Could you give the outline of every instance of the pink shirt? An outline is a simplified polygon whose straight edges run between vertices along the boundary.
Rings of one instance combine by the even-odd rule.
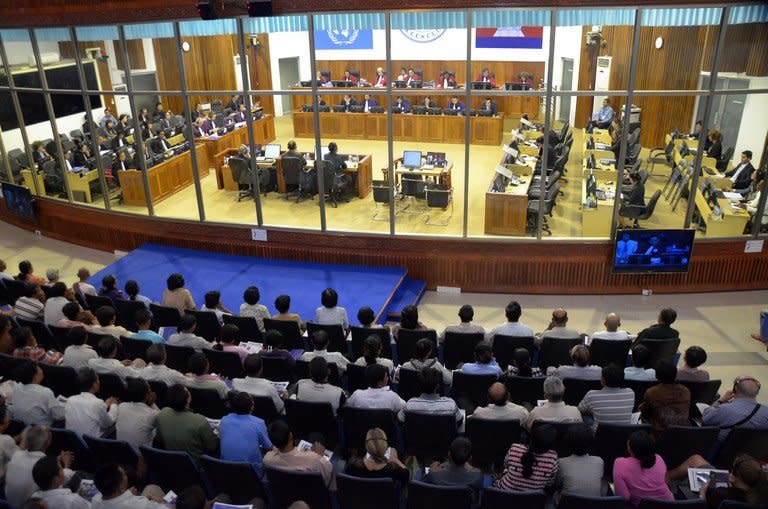
[[[235,345],[223,345],[222,350],[226,352],[234,352],[238,354],[242,363],[248,355],[249,354],[247,350],[239,346]]]
[[[662,458],[657,453],[655,464],[649,469],[642,468],[639,460],[635,458],[617,458],[614,464],[613,475],[616,495],[623,497],[631,508],[636,508],[642,499],[673,500],[674,498],[665,481],[665,476],[667,468]]]

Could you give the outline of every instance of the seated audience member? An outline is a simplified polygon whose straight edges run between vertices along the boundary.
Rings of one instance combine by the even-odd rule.
[[[272,318],[276,320],[290,321],[294,321],[303,329],[302,322],[298,314],[292,313],[290,311],[290,296],[286,295],[279,295],[275,301],[275,307],[278,312]]]
[[[29,327],[19,327],[10,332],[15,348],[13,351],[13,357],[28,359],[34,361],[49,364],[58,364],[62,356],[61,352],[53,351],[47,351],[43,348],[37,345],[37,341]]]
[[[568,428],[565,438],[571,452],[570,456],[563,457],[558,460],[558,471],[556,484],[559,488],[558,497],[563,494],[596,497],[603,495],[602,479],[604,472],[604,462],[601,457],[590,455],[594,439],[594,435],[588,425],[578,424]]]
[[[570,355],[574,365],[563,365],[554,370],[552,374],[562,379],[568,378],[586,380],[599,380],[601,376],[601,369],[599,366],[589,365],[590,355],[590,351],[588,347],[580,344],[571,348]]]
[[[0,314],[0,353],[7,355],[12,355],[13,351],[15,348],[14,341],[11,332],[12,323],[9,317]]]
[[[511,375],[523,377],[542,377],[543,373],[539,367],[530,367],[531,357],[529,350],[522,347],[514,349],[512,360],[513,364],[509,366],[509,374]]]
[[[15,452],[19,450],[19,448],[14,437],[6,433],[10,424],[10,420],[8,408],[7,409],[4,399],[0,404],[0,479],[4,479],[5,477],[6,466]]]
[[[366,368],[366,381],[368,385],[369,389],[359,389],[354,392],[346,402],[346,407],[364,409],[386,409],[391,411],[396,414],[405,407],[406,403],[395,391],[390,390],[389,385],[389,370],[384,366],[379,364],[373,363]]]
[[[758,380],[750,376],[740,376],[734,380],[732,389],[727,391],[710,407],[703,411],[702,422],[703,426],[716,426],[720,427],[719,441],[723,442],[729,437],[735,427],[740,427],[754,429],[768,429],[768,406],[759,404],[757,399],[761,386]]]
[[[438,339],[441,344],[444,341],[446,333],[459,334],[475,334],[479,333],[485,335],[485,331],[482,326],[471,324],[475,313],[471,305],[463,305],[459,310],[458,315],[461,321],[458,325],[448,325]]]
[[[219,342],[213,346],[214,349],[226,352],[232,352],[237,353],[240,358],[241,362],[243,362],[250,352],[244,348],[239,346],[237,337],[239,333],[239,328],[233,324],[225,324],[221,326],[220,335],[220,342]]]
[[[77,376],[77,383],[81,393],[68,398],[65,404],[65,427],[80,436],[85,435],[100,437],[109,435],[114,429],[118,411],[117,398],[111,397],[104,400],[99,399],[96,394],[100,389],[100,383],[98,375],[90,368],[86,367],[79,370]]]
[[[91,331],[98,334],[110,335],[118,339],[122,336],[130,337],[131,332],[121,326],[115,325],[116,321],[116,314],[114,308],[107,306],[101,306],[96,311],[95,315],[98,323],[91,326]]]
[[[0,260],[0,280],[13,280],[14,278],[11,274],[7,272],[7,265],[5,261],[1,259]]]
[[[502,376],[503,372],[493,357],[493,353],[489,342],[482,341],[475,346],[474,353],[475,363],[464,363],[460,370],[462,373],[476,375],[494,374],[498,377]]]
[[[426,338],[422,338],[415,344],[415,357],[401,366],[395,375],[396,381],[399,379],[399,370],[406,369],[420,371],[428,368],[437,370],[441,375],[443,385],[450,385],[452,382],[452,372],[443,366],[433,355],[434,347],[432,341]]]
[[[215,390],[221,399],[226,399],[228,395],[228,387],[218,376],[210,374],[209,369],[209,363],[205,355],[201,353],[195,353],[188,359],[188,370],[193,376],[188,380],[186,385],[191,388]]]
[[[244,302],[240,305],[240,317],[250,317],[256,320],[259,329],[263,334],[265,330],[263,322],[264,318],[271,318],[267,307],[259,303],[260,295],[259,289],[255,286],[249,286],[245,291],[243,297]]]
[[[343,405],[346,398],[344,391],[340,388],[328,383],[329,370],[328,363],[324,357],[315,357],[309,363],[309,369],[310,379],[302,379],[289,388],[289,392],[296,400],[312,402],[321,402],[330,404],[334,415],[336,417],[339,407]]]
[[[707,361],[707,353],[702,347],[696,346],[692,346],[687,348],[683,356],[684,364],[683,368],[678,368],[677,377],[677,381],[691,381],[695,382],[702,381],[708,381],[710,378],[709,372],[698,368]]]
[[[30,261],[24,260],[18,263],[19,270],[19,274],[15,278],[19,280],[28,283],[38,285],[43,285],[47,282],[44,279],[34,274],[34,270],[33,266]]]
[[[321,295],[321,300],[322,306],[316,309],[316,323],[322,325],[341,325],[345,331],[349,330],[349,322],[345,308],[338,306],[338,294],[333,288],[326,288]]]
[[[597,331],[592,334],[591,339],[620,340],[627,340],[631,338],[625,330],[619,330],[621,323],[620,316],[616,313],[611,313],[606,316],[604,323],[605,330]]]
[[[49,508],[64,509],[90,509],[92,504],[68,488],[63,488],[65,476],[64,471],[58,459],[52,456],[44,456],[37,461],[32,469],[32,477],[39,490],[32,494],[32,498],[37,498],[45,502]]]
[[[320,473],[325,483],[330,489],[335,491],[335,481],[333,473],[333,466],[323,453],[325,449],[323,445],[318,442],[313,443],[312,451],[300,451],[295,447],[293,434],[285,421],[277,420],[268,427],[268,437],[274,448],[264,456],[264,466],[281,468],[295,471]]]
[[[552,314],[552,319],[549,325],[545,331],[536,337],[536,344],[540,345],[544,338],[568,339],[575,338],[580,336],[579,332],[573,329],[567,328],[568,316],[567,311],[561,308],[556,308]]]
[[[55,325],[66,316],[63,313],[63,307],[69,303],[70,303],[66,296],[68,290],[65,283],[61,282],[56,282],[50,286],[48,291],[49,293],[44,306],[44,322],[48,325]]]
[[[68,331],[67,337],[70,344],[66,349],[62,358],[61,365],[78,370],[83,367],[87,367],[90,360],[98,358],[98,354],[91,346],[87,344],[88,336],[87,330],[83,327],[74,327]]]
[[[636,340],[639,341],[643,339],[664,339],[679,338],[679,332],[670,326],[676,321],[677,315],[676,310],[669,308],[663,308],[660,312],[656,323],[642,330],[637,336]]]
[[[634,393],[632,389],[621,387],[624,381],[624,372],[620,367],[614,364],[609,364],[602,368],[600,381],[602,386],[600,390],[589,390],[577,407],[583,415],[592,415],[594,423],[595,430],[599,424],[630,424],[631,416],[634,404]]]
[[[18,318],[30,321],[43,320],[44,316],[44,310],[45,294],[39,284],[27,283],[24,287],[24,294],[16,300],[13,307],[15,316]]]
[[[344,374],[347,366],[349,362],[343,354],[339,352],[328,352],[327,349],[329,341],[328,334],[324,331],[320,330],[313,333],[311,341],[314,350],[310,352],[304,352],[298,359],[305,361],[310,361],[317,357],[321,357],[325,359],[330,363],[336,364],[340,375]]]
[[[424,482],[441,486],[456,486],[465,487],[472,490],[473,500],[477,500],[480,492],[483,488],[483,472],[470,464],[472,449],[471,441],[464,437],[457,437],[451,442],[446,462],[433,462],[429,472],[424,478]]]
[[[577,407],[564,404],[563,397],[565,388],[561,379],[553,376],[548,376],[544,381],[543,388],[544,396],[547,402],[532,409],[525,424],[527,429],[531,430],[532,426],[535,421],[565,422],[582,422],[581,414]]]
[[[140,288],[138,284],[135,280],[128,280],[125,285],[125,294],[128,296],[127,300],[131,301],[142,302],[148,311],[150,309],[151,299],[145,296],[140,294]]]
[[[205,454],[215,456],[219,448],[219,439],[213,432],[205,417],[196,413],[190,409],[191,396],[186,387],[177,384],[169,387],[166,397],[166,407],[161,410],[156,419],[157,439],[165,450],[182,451],[189,453],[197,465],[201,455]]]
[[[424,324],[419,321],[418,312],[418,307],[411,305],[404,307],[401,312],[401,320],[399,324],[395,326],[392,332],[393,337],[397,338],[399,329],[414,330],[426,330],[427,328]]]
[[[276,411],[281,414],[284,412],[284,404],[280,396],[275,387],[267,380],[263,376],[263,363],[260,354],[249,354],[246,358],[243,364],[246,374],[245,378],[232,380],[232,387],[234,391],[247,392],[253,396],[268,397],[272,399]]]
[[[98,293],[94,286],[86,282],[91,276],[90,272],[86,267],[81,267],[77,273],[78,281],[73,284],[72,288],[75,293],[79,294],[83,297],[86,295],[98,295]]]
[[[66,328],[81,327],[85,327],[91,324],[92,322],[90,313],[85,313],[77,302],[69,302],[63,306],[62,311],[63,317],[58,320],[54,325],[58,327]]]
[[[295,359],[291,353],[291,352],[283,348],[283,336],[279,331],[273,330],[268,330],[264,337],[264,348],[260,353],[262,359],[267,358],[279,358],[285,360],[293,372],[295,369]]]
[[[400,421],[405,421],[407,412],[435,415],[454,415],[457,422],[462,420],[462,414],[454,400],[450,398],[440,395],[442,377],[439,371],[433,368],[425,368],[420,370],[418,377],[422,392],[420,396],[414,397],[408,400],[404,409],[399,412],[398,417]]]
[[[662,457],[656,454],[654,438],[647,431],[635,431],[630,437],[627,444],[630,456],[617,458],[614,463],[613,470],[613,476],[616,495],[620,496],[628,501],[628,507],[637,508],[642,499],[670,500],[674,498],[665,481],[667,468]]]
[[[219,432],[221,439],[221,459],[228,461],[249,462],[259,477],[263,477],[263,460],[261,450],[272,450],[272,444],[269,439],[265,422],[261,419],[251,414],[253,407],[253,400],[247,392],[238,392],[230,401],[232,412],[222,418],[220,425]]]
[[[380,337],[375,335],[371,335],[364,340],[363,345],[363,356],[354,361],[356,365],[367,366],[374,364],[379,364],[383,366],[391,373],[394,371],[394,365],[391,360],[380,356],[382,352],[382,346]]]
[[[651,353],[647,347],[641,344],[634,344],[631,349],[631,354],[632,366],[624,368],[625,380],[652,381],[656,380],[656,374],[655,369],[648,367],[650,361]]]
[[[157,343],[161,344],[165,343],[165,338],[151,329],[152,323],[152,314],[146,309],[138,309],[135,314],[135,318],[134,319],[137,325],[138,331],[132,334],[130,337],[135,340],[147,341],[153,343]]]
[[[408,483],[410,476],[409,470],[399,459],[396,450],[388,445],[387,434],[381,428],[373,428],[367,432],[365,440],[365,449],[366,453],[363,458],[357,458],[349,462],[346,467],[346,473],[355,477],[372,478],[390,478],[404,485]]]
[[[127,442],[137,449],[142,445],[151,446],[156,434],[156,420],[160,411],[155,402],[156,396],[152,391],[147,381],[140,378],[126,378],[125,401],[119,403],[116,422],[116,439]]]
[[[107,337],[100,340],[96,349],[99,357],[88,361],[88,367],[92,368],[97,374],[115,374],[124,381],[127,377],[138,377],[144,364],[143,360],[137,359],[132,362],[129,360],[119,361],[116,357],[118,349],[118,342],[113,338]]]
[[[35,481],[32,474],[34,467],[39,460],[46,457],[46,452],[51,442],[51,434],[48,427],[44,425],[32,425],[27,427],[22,431],[20,449],[13,456],[7,466],[5,481],[5,497],[7,501],[18,507],[34,493],[40,489]],[[64,476],[64,482],[68,482],[75,473],[69,468],[75,459],[71,452],[61,452],[56,459],[59,465],[63,468]]]
[[[485,407],[477,407],[471,417],[472,419],[495,420],[516,420],[523,424],[526,420],[529,414],[528,410],[521,406],[509,401],[509,393],[505,385],[499,382],[495,382],[488,390],[489,405]]]
[[[557,453],[553,449],[557,435],[555,428],[550,425],[542,425],[536,427],[532,432],[529,446],[515,442],[511,446],[504,461],[504,469],[500,477],[493,482],[494,487],[511,491],[540,490],[554,485],[558,472],[558,460]]]
[[[167,358],[166,350],[164,345],[157,343],[148,347],[146,352],[148,365],[141,370],[141,378],[150,381],[157,381],[162,382],[169,386],[177,384],[185,385],[188,380],[183,374],[165,365]]]
[[[46,271],[46,278],[47,280],[45,284],[49,287],[60,281],[60,274],[58,269],[54,268],[48,268]]]
[[[204,295],[205,304],[201,306],[200,311],[206,311],[215,313],[220,325],[223,325],[223,315],[226,314],[230,315],[234,314],[224,306],[221,301],[221,295],[219,291],[209,291]]]
[[[28,424],[35,424],[49,426],[55,421],[64,420],[64,405],[55,396],[52,390],[41,385],[44,375],[42,369],[36,364],[28,362],[16,366],[11,377],[17,384],[10,399],[8,408],[13,419]]]
[[[184,288],[185,282],[183,276],[178,273],[173,273],[167,279],[167,289],[163,291],[161,305],[175,308],[184,316],[184,310],[196,310],[196,305],[191,293],[188,289]]]
[[[639,407],[642,420],[650,424],[653,430],[657,435],[670,425],[688,425],[691,396],[688,388],[680,384],[675,383],[677,373],[677,369],[671,361],[662,359],[657,365],[656,374],[659,383],[645,391],[643,401]]]
[[[94,476],[94,483],[99,492],[94,497],[91,504],[92,509],[166,509],[167,507],[163,502],[162,496],[145,497],[134,494],[135,489],[130,489],[127,475],[122,467],[114,463],[110,463],[99,467]],[[147,488],[144,493],[148,493]]]
[[[102,280],[102,286],[99,291],[99,295],[108,297],[113,300],[118,299],[124,299],[124,295],[122,291],[117,288],[117,280],[114,275],[106,275]]]
[[[373,310],[369,306],[364,306],[359,309],[357,314],[357,318],[359,322],[361,327],[366,328],[383,328],[383,325],[375,323],[375,315]]]
[[[201,352],[205,349],[212,349],[213,345],[205,339],[194,334],[196,327],[196,316],[189,314],[185,314],[181,316],[178,328],[178,332],[173,334],[169,337],[167,342],[169,345],[187,347],[193,348],[197,352]]]

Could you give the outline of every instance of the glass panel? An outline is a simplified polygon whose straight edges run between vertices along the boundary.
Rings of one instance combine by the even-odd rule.
[[[34,29],[49,89],[80,90],[81,84],[74,57],[73,46],[68,28],[50,28],[48,29]],[[74,103],[79,97],[60,94],[53,96],[54,107],[57,117],[76,112],[84,112],[81,99],[78,103]],[[85,66],[86,77],[95,76],[93,68],[89,66]],[[33,67],[35,60],[31,60]]]
[[[55,198],[67,199],[65,183],[66,171],[60,167],[58,153],[51,124],[43,93],[19,92],[19,99],[21,103],[28,138],[32,148],[34,166],[37,171],[39,195]],[[32,172],[22,169],[22,174],[25,184],[34,189]]]
[[[238,32],[234,18],[211,21],[185,21],[180,23],[184,64],[188,91],[201,91],[194,100],[217,107],[221,98],[212,96],[205,91],[230,90],[234,91],[242,88],[241,76],[238,71],[239,65],[237,38],[232,36]],[[173,73],[178,71],[167,72],[167,66],[178,70],[177,57],[172,52],[176,51],[175,40],[170,40],[163,49],[161,58],[165,59],[160,75],[169,74],[165,86],[160,88],[169,90],[180,88],[175,85],[178,79]],[[225,99],[222,106],[227,104]]]
[[[1,52],[0,55],[0,106],[0,142],[0,181],[16,183],[21,182],[20,165],[18,159],[20,153],[19,148],[22,147],[20,132],[18,130],[18,123],[8,87],[8,83]],[[16,136],[11,135],[13,130],[16,130]],[[9,153],[12,149],[14,153]]]
[[[756,82],[747,83],[735,80],[742,78],[768,75],[768,63],[765,57],[765,41],[768,37],[768,9],[763,5],[761,10],[756,10],[750,13],[745,7],[734,7],[731,11],[725,30],[723,47],[719,57],[718,70],[718,76],[727,79],[716,83],[716,89],[755,88]],[[760,88],[766,88],[766,80],[763,78]],[[705,69],[710,70],[710,62]]]
[[[96,26],[92,27],[76,27],[76,35],[78,39],[77,49],[82,59],[86,76],[85,89],[95,91],[124,91],[124,78],[117,65],[119,46],[116,26]],[[74,47],[70,45],[62,47],[62,54],[67,58],[74,58]],[[114,105],[105,95],[104,100],[106,106],[110,107],[114,113]]]
[[[139,134],[135,130],[135,125],[132,117],[129,97],[125,95],[118,95],[113,97],[117,122],[113,132],[107,132],[108,119],[102,114],[94,113],[99,131],[103,137],[104,143],[100,147],[102,164],[105,171],[105,179],[110,198],[111,209],[144,215],[148,214],[141,171],[140,157],[137,151]],[[141,137],[147,141],[151,139],[152,126],[141,122]],[[136,96],[137,109],[140,103],[146,108],[145,96]],[[152,161],[147,148],[146,161]]]

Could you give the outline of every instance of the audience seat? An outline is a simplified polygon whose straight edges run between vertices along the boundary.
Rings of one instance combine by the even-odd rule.
[[[271,397],[265,396],[256,396],[252,395],[254,405],[252,415],[261,418],[268,425],[277,420],[280,416]]]
[[[544,377],[532,377],[506,376],[502,379],[509,392],[511,401],[517,404],[533,407],[537,406],[537,400],[544,399],[543,387]]]
[[[102,339],[109,338],[113,338],[113,336],[109,334],[102,334],[88,331],[87,345],[88,343],[92,348],[96,349],[99,343]],[[118,353],[122,352],[122,345],[123,344],[119,343],[118,349]]]
[[[263,377],[271,381],[280,382],[294,382],[296,378],[289,364],[285,359],[270,357],[262,357],[263,367]],[[300,361],[297,360],[296,364],[297,366],[296,370],[298,375],[300,373],[298,365]],[[303,378],[308,378],[308,367],[307,370],[307,376]],[[299,376],[299,380],[303,377]]]
[[[211,373],[215,373],[223,376],[229,379],[241,378],[245,377],[245,371],[240,357],[238,353],[215,350],[211,350],[205,349],[204,353],[209,363],[209,369]]]
[[[539,352],[538,361],[538,365],[544,373],[549,366],[557,367],[561,365],[569,365],[573,363],[570,356],[570,351],[575,345],[583,344],[583,340],[581,337],[569,338],[555,338],[545,337],[542,341]]]
[[[263,485],[250,463],[246,462],[235,462],[222,460],[206,455],[201,455],[201,465],[205,477],[214,495],[225,494],[229,496],[233,504],[246,504],[255,498],[267,500]]]
[[[140,301],[125,300],[121,299],[116,299],[114,302],[117,312],[117,323],[120,325],[133,332],[138,332],[138,326],[135,319],[136,312],[143,309],[147,309],[144,303]]]
[[[682,500],[674,500],[670,501],[664,500],[642,499],[637,509],[674,509],[678,508],[693,509],[705,509],[708,507],[706,501],[698,498],[694,499]]]
[[[64,352],[69,345],[70,347],[70,342],[68,336],[70,329],[69,327],[60,327],[52,325],[48,325],[49,330],[50,330],[59,346],[59,351]]]
[[[457,369],[460,364],[474,362],[474,347],[485,338],[483,333],[472,333],[472,334],[453,332],[446,332],[443,344],[443,352],[445,363],[445,367],[450,370]]]
[[[4,279],[3,282],[6,288],[13,303],[19,298],[25,295],[26,291],[26,283],[15,279]]]
[[[529,351],[531,360],[533,362],[536,351],[533,337],[521,337],[501,335],[496,334],[493,338],[492,348],[494,357],[502,370],[506,371],[508,366],[512,364],[513,354],[517,348],[524,348]]]
[[[296,362],[296,379],[298,380],[310,378],[309,371],[309,361],[297,359]],[[340,387],[342,386],[341,381],[341,375],[339,374],[338,367],[335,363],[331,362],[327,364],[329,369],[328,383]]]
[[[290,350],[300,349],[305,350],[305,345],[299,325],[293,321],[288,321],[265,318],[263,321],[264,325],[266,331],[273,330],[279,331],[283,337],[283,348]]]
[[[286,419],[294,435],[298,439],[305,439],[312,433],[321,433],[326,440],[325,444],[327,448],[333,450],[336,446],[338,442],[338,425],[331,406],[329,403],[319,402],[311,402],[292,399],[287,399],[285,402]]]
[[[488,405],[488,388],[499,379],[493,374],[486,375],[468,374],[457,371],[453,374],[451,390],[453,396],[460,408],[466,410],[468,414],[473,413],[475,408]]]
[[[38,363],[44,374],[41,385],[50,388],[56,396],[69,397],[80,393],[77,382],[77,373],[74,369],[70,367],[46,364],[47,363]]]
[[[625,425],[613,424],[600,424],[596,431],[592,454],[601,457],[604,462],[604,474],[607,479],[612,480],[613,465],[616,458],[628,456],[626,445],[630,435],[636,431],[650,431],[650,425],[629,424]]]
[[[187,452],[175,451],[168,451],[141,445],[140,450],[147,466],[148,480],[158,485],[165,491],[172,490],[176,493],[180,493],[189,486],[197,485],[203,488],[209,498],[213,495],[200,471],[193,461],[191,456]]]
[[[392,359],[392,350],[390,332],[389,328],[385,327],[377,328],[368,328],[351,326],[350,330],[352,354],[351,359],[357,359],[363,355],[363,343],[370,335],[376,335],[380,339],[382,347],[381,357]]]
[[[433,507],[443,509],[470,509],[472,502],[472,496],[470,488],[455,486],[439,486],[417,481],[411,481],[408,486],[408,492],[407,509],[423,509],[429,507]]]
[[[331,509],[330,495],[321,474],[312,472],[302,472],[274,467],[265,467],[265,472],[275,504],[278,509],[284,509],[294,502],[300,500],[305,502],[313,509]]]
[[[604,367],[611,363],[621,367],[627,366],[628,354],[632,341],[628,339],[626,340],[611,340],[595,338],[590,342],[590,364]]]
[[[762,459],[768,458],[768,429],[751,429],[740,427],[733,429],[730,435],[721,446],[713,463],[717,468],[731,470],[733,462],[738,455],[746,452],[755,458]]]
[[[219,339],[220,329],[220,324],[217,315],[212,311],[185,310],[185,314],[190,314],[196,317],[197,323],[195,331],[195,334],[204,338],[211,342],[215,342]]]
[[[129,359],[142,359],[146,361],[147,357],[147,349],[152,345],[152,341],[137,339],[133,339],[129,337],[122,336],[120,340],[123,346],[124,355]]]
[[[215,389],[207,389],[188,387],[191,397],[191,405],[192,410],[210,419],[220,419],[229,413],[225,400],[221,399],[218,393]]]
[[[678,426],[669,426],[662,433],[657,442],[657,453],[662,456],[668,468],[674,468],[695,453],[706,458],[709,457],[716,442],[720,429],[716,427]]]
[[[238,332],[236,337],[239,342],[262,342],[262,333],[258,327],[258,323],[255,318],[224,314],[223,317],[224,324],[231,324],[238,327]]]
[[[493,465],[498,471],[503,465],[504,459],[512,444],[521,440],[521,422],[516,420],[504,420],[469,418],[466,422],[466,435],[472,442],[473,465]]]
[[[639,404],[643,401],[645,392],[648,389],[658,384],[658,381],[634,380],[625,380],[622,386],[632,389],[635,395],[634,411],[637,411]]]
[[[306,322],[308,338],[312,338],[315,332],[320,331],[324,331],[327,333],[329,342],[327,348],[328,352],[339,352],[346,356],[348,355],[348,351],[345,331],[341,325],[324,325],[311,322]]]
[[[38,343],[41,346],[47,350],[57,350],[61,351],[56,339],[45,323],[41,321],[33,320],[31,321],[16,317],[17,322],[20,327],[29,327]]]
[[[20,365],[25,363],[29,363],[34,362],[30,360],[13,356],[5,354],[0,354],[0,371],[5,375],[12,375],[15,369]]]
[[[98,375],[100,383],[100,390],[96,395],[101,399],[106,399],[110,397],[115,397],[119,399],[124,399],[125,385],[118,375],[111,373],[102,373]]]
[[[763,505],[759,504],[752,504],[744,502],[740,502],[733,500],[724,500],[719,505],[718,509],[765,509]]]
[[[133,471],[137,470],[140,458],[138,453],[128,442],[84,435],[83,439],[91,451],[96,462],[99,465],[110,463],[116,463],[124,467],[130,467]]]
[[[95,471],[96,463],[90,450],[80,437],[73,431],[54,427],[50,427],[51,437],[51,442],[46,452],[50,456],[57,456],[64,451],[71,451],[74,455],[74,461],[71,468],[76,471],[82,471],[92,473]]]
[[[364,505],[365,509],[399,509],[399,490],[397,484],[390,478],[361,478],[339,473],[336,478],[339,509],[357,509]]]
[[[156,397],[156,405],[161,409],[166,406],[166,395],[168,387],[164,382],[160,381],[153,380],[148,382],[152,391]]]
[[[677,382],[685,386],[690,390],[691,396],[691,402],[693,406],[696,403],[702,403],[710,405],[714,402],[716,398],[721,385],[721,380],[709,380],[707,381],[679,381]]]
[[[166,365],[170,368],[183,373],[187,372],[189,358],[196,352],[192,347],[176,346],[165,343],[165,348],[167,356]]]
[[[660,360],[664,359],[665,360],[674,361],[675,355],[676,355],[681,341],[679,338],[673,338],[669,339],[643,339],[638,341],[639,344],[642,344],[650,350],[650,354],[648,362],[648,366],[656,366]]]
[[[557,436],[554,448],[560,458],[571,455],[571,453],[569,445],[566,440],[567,435],[570,428],[579,424],[574,422],[561,422],[537,420],[532,423],[532,430],[543,425],[550,425],[554,427],[557,433]]]
[[[419,371],[412,369],[406,369],[400,368],[398,373],[399,379],[397,390],[400,397],[405,401],[407,401],[413,397],[419,396],[421,393],[421,387],[418,378]]]
[[[110,307],[116,310],[114,303],[111,298],[105,296],[95,295],[90,295],[86,294],[85,299],[89,309],[94,313],[101,307],[105,306]]]
[[[346,371],[348,392],[351,395],[354,391],[359,390],[366,389],[368,386],[366,379],[366,373],[367,367],[354,364],[349,364]]]
[[[163,306],[155,303],[150,303],[150,310],[153,316],[153,320],[156,326],[161,327],[178,327],[181,317],[181,315],[177,309],[172,307]]]
[[[537,490],[533,491],[521,491],[513,492],[491,487],[486,487],[482,494],[482,502],[479,509],[544,509],[546,502],[546,494],[542,491]]]
[[[592,497],[564,494],[558,505],[558,509],[593,509],[597,508],[604,509],[626,509],[627,505],[626,501],[621,496],[599,497]]]
[[[454,415],[433,415],[406,411],[405,416],[404,433],[406,453],[415,455],[420,461],[428,463],[434,458],[444,458],[457,432],[457,423]]]
[[[566,378],[562,380],[565,387],[564,400],[566,405],[578,406],[588,391],[593,390],[600,390],[602,387],[600,380],[587,380],[570,378]]]
[[[433,329],[418,330],[404,329],[399,329],[397,337],[395,339],[397,347],[397,354],[398,364],[403,364],[411,359],[415,357],[415,346],[418,341],[423,338],[429,339],[433,344],[433,356],[437,356],[438,351],[437,344],[437,332]]]
[[[354,449],[361,451],[365,451],[365,438],[368,431],[374,428],[381,428],[386,434],[389,440],[390,445],[395,446],[397,439],[397,424],[396,415],[388,409],[362,409],[345,407],[339,411],[343,419],[343,425],[345,441],[347,449]]]

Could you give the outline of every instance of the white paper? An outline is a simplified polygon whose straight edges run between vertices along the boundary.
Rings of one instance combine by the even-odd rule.
[[[255,342],[240,342],[240,346],[246,349],[249,354],[253,354],[260,353],[263,349],[263,343]]]
[[[517,150],[506,145],[502,145],[502,150],[509,155],[516,158],[517,157],[519,152]]]
[[[763,239],[759,240],[750,240],[746,241],[745,246],[744,253],[760,253],[763,251],[764,241]]]
[[[279,394],[286,391],[287,388],[289,384],[289,382],[285,381],[270,381],[270,384],[276,389]]]
[[[497,173],[498,173],[508,178],[513,178],[514,174],[511,170],[501,165],[497,165],[495,169]]]
[[[309,452],[313,452],[312,444],[304,440],[300,440],[296,448],[300,451]],[[325,449],[323,454],[329,461],[333,455],[332,451]]]
[[[523,125],[530,127],[534,127],[534,124],[532,123],[528,120],[524,118],[521,118],[520,120]]]
[[[537,400],[537,406],[542,406],[546,404],[548,400],[544,399],[542,400]]]

